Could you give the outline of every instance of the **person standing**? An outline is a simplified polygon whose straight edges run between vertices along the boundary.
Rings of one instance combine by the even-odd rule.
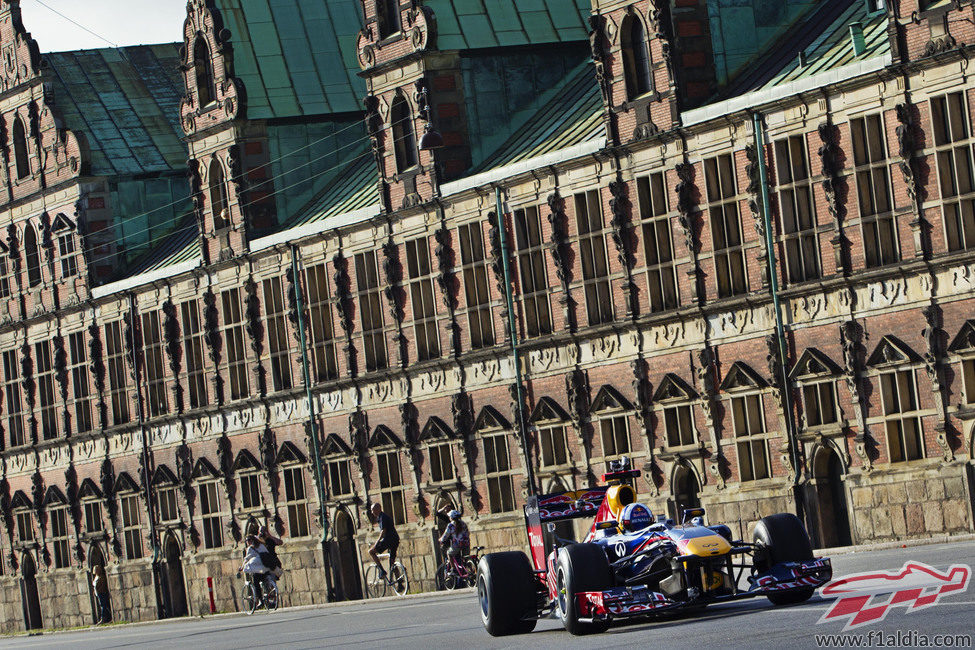
[[[395,561],[400,539],[393,520],[389,515],[383,512],[380,503],[374,502],[371,509],[373,518],[379,526],[380,536],[374,545],[369,549],[369,554],[379,569],[381,578],[386,579],[386,572],[378,557],[379,553],[389,551],[389,564],[391,569]]]
[[[92,586],[96,596],[98,608],[98,618],[97,625],[106,624],[110,622],[111,618],[108,586],[104,566],[98,563],[94,568],[93,575]]]

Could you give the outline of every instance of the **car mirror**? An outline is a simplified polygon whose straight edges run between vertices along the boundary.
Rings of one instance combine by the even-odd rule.
[[[604,530],[612,528],[617,528],[619,523],[615,520],[609,520],[605,521],[596,523],[595,528],[598,530]]]

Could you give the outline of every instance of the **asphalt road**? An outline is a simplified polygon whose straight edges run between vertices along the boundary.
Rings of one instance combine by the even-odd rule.
[[[334,604],[317,608],[256,614],[252,617],[230,616],[103,628],[0,639],[0,648],[169,648],[230,649],[266,647],[291,648],[500,648],[510,647],[573,648],[644,647],[661,644],[677,648],[817,648],[816,635],[841,633],[842,622],[816,623],[832,603],[817,596],[801,606],[774,608],[763,598],[712,606],[699,615],[623,625],[597,636],[572,637],[554,620],[541,621],[533,634],[495,639],[489,636],[481,625],[472,589],[457,593],[390,600]],[[883,622],[850,632],[865,636],[870,632],[969,635],[967,648],[975,646],[975,580],[970,581],[967,592],[944,598],[937,606],[909,613],[903,607],[893,608]],[[921,561],[943,571],[953,564],[975,565],[975,541],[845,554],[834,557],[834,576],[866,571],[900,569],[907,560]]]

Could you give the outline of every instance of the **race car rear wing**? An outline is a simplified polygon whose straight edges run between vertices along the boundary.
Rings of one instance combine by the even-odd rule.
[[[593,516],[597,513],[605,498],[608,486],[578,491],[565,491],[539,496],[532,496],[527,499],[524,509],[529,542],[536,571],[545,571],[546,561],[546,551],[543,530],[543,523],[560,521]]]

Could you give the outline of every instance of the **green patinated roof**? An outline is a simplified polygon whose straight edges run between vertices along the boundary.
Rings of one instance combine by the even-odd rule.
[[[129,276],[147,273],[185,262],[201,259],[200,240],[195,220],[191,215],[187,215],[187,223],[159,242],[154,250],[135,263],[125,275]]]
[[[53,84],[53,105],[67,128],[84,136],[91,150],[91,173],[100,176],[127,176],[151,173],[184,172],[187,155],[179,122],[179,103],[183,93],[183,81],[178,69],[180,61],[179,44],[158,45],[52,53],[44,54],[45,75]]]
[[[357,157],[350,161],[341,174],[310,203],[308,207],[285,227],[291,228],[351,213],[372,206],[378,206],[380,199],[378,187],[379,176],[374,155],[370,149],[364,149]]]
[[[475,169],[474,174],[525,160],[605,137],[602,97],[590,60],[578,65],[564,80],[559,88],[547,94],[547,102],[538,110],[497,150]]]
[[[360,9],[356,0],[215,0],[230,34],[233,47],[234,73],[245,84],[247,117],[251,119],[268,119],[358,111],[362,110],[361,99],[366,93],[364,81],[358,75],[359,68],[356,57],[356,37],[361,28]]]
[[[437,26],[437,47],[441,50],[460,50],[588,40],[588,20],[591,10],[590,0],[424,0],[424,4],[433,10]]]
[[[887,21],[884,11],[869,13],[864,0],[834,0],[824,4],[783,37],[778,45],[750,66],[751,72],[742,75],[723,93],[722,97],[732,97],[753,91],[771,88],[791,82],[800,81],[837,68],[890,54],[890,43],[886,29]],[[862,25],[866,47],[861,55],[855,56],[850,33],[850,24],[857,22]],[[800,66],[799,52],[804,52],[805,64]]]

